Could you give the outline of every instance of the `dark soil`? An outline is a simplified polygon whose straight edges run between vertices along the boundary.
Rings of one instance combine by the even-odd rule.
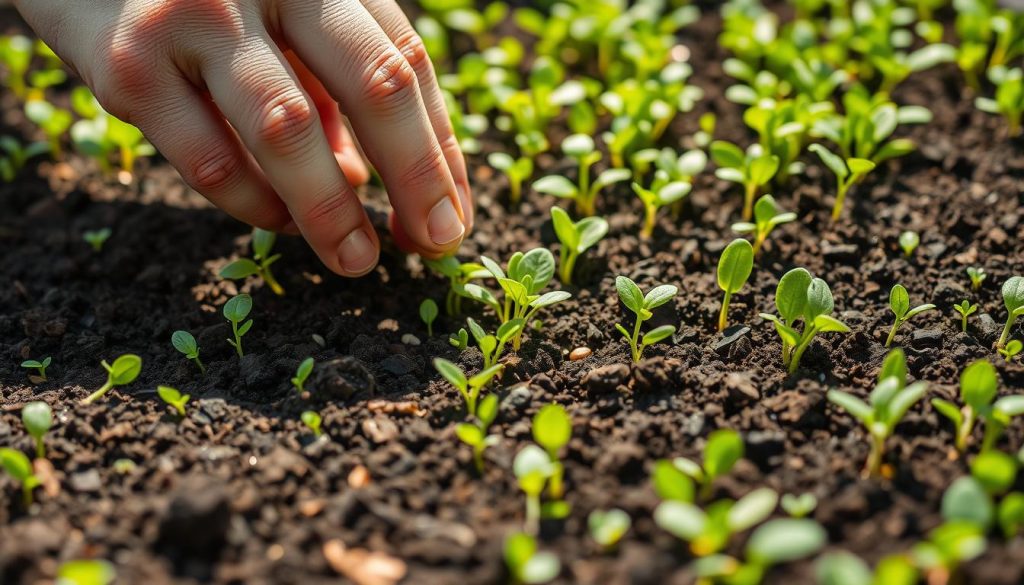
[[[870,561],[908,548],[938,524],[940,495],[967,466],[951,454],[952,430],[925,401],[911,411],[889,445],[890,480],[866,480],[860,475],[868,448],[863,429],[823,399],[830,387],[864,396],[874,384],[891,318],[886,302],[891,284],[902,282],[915,302],[939,305],[902,329],[896,343],[907,350],[912,377],[930,381],[930,397],[953,397],[959,372],[972,358],[996,357],[991,349],[1004,315],[998,287],[1024,264],[1020,216],[1024,177],[1022,143],[1007,141],[1001,121],[975,110],[954,67],[918,74],[896,91],[897,102],[931,107],[936,120],[905,132],[921,145],[919,152],[882,166],[853,193],[843,222],[828,221],[834,182],[815,163],[774,195],[801,218],[774,234],[749,285],[734,299],[730,320],[750,329],[726,345],[714,330],[720,298],[713,271],[740,208],[741,193],[707,173],[700,177],[678,223],[663,217],[651,242],[637,239],[641,209],[626,185],[603,196],[601,209],[612,225],[610,236],[581,261],[581,286],[571,288],[575,299],[545,313],[545,327],[514,357],[498,391],[503,401],[483,478],[473,471],[470,451],[456,439],[453,426],[465,418],[460,397],[429,366],[437,355],[477,368],[479,352],[457,353],[441,335],[428,338],[416,310],[424,296],[443,299],[446,283],[426,272],[419,261],[389,250],[374,273],[353,282],[329,274],[300,239],[280,238],[277,274],[289,294],[278,298],[256,280],[240,287],[216,278],[217,269],[247,248],[248,230],[185,187],[166,163],[154,158],[131,187],[102,180],[88,161],[40,162],[0,189],[0,358],[0,443],[29,451],[19,409],[31,399],[51,403],[58,420],[46,443],[60,488],[25,511],[14,483],[0,477],[0,583],[35,583],[52,578],[60,561],[97,556],[116,563],[120,583],[336,583],[339,577],[323,553],[336,544],[382,552],[405,563],[408,583],[499,583],[504,581],[502,538],[522,526],[524,502],[511,474],[511,459],[530,439],[530,417],[549,401],[564,404],[574,418],[573,438],[564,456],[571,517],[542,526],[542,542],[564,562],[560,583],[689,583],[686,548],[653,524],[656,497],[647,479],[655,459],[699,455],[708,432],[728,426],[744,433],[748,457],[715,487],[715,496],[736,498],[761,485],[786,493],[813,492],[821,502],[812,516],[827,528],[833,548],[853,551]],[[777,334],[756,315],[771,310],[778,276],[801,265],[831,284],[838,314],[854,332],[820,336],[793,377],[781,369]],[[529,192],[516,213],[504,209],[505,185],[477,156],[470,159],[479,213],[461,257],[501,257],[539,245],[557,248],[547,211],[554,201]],[[682,294],[657,314],[656,324],[677,324],[675,343],[655,346],[635,368],[613,324],[625,318],[612,285],[617,274],[631,276],[645,289],[659,282],[679,285]],[[718,112],[721,138],[749,141],[737,107],[725,101],[718,16],[710,12],[681,38],[693,51],[696,84],[708,93],[700,108]],[[993,535],[987,555],[967,567],[963,583],[1024,583],[1024,548]],[[77,403],[106,379],[98,362],[129,351],[143,356],[140,380],[90,407]],[[595,509],[615,506],[630,512],[634,525],[616,552],[601,553],[587,535],[586,516]],[[255,295],[254,325],[242,360],[234,355],[219,307],[240,289]],[[175,328],[195,332],[209,371],[204,378],[168,342]],[[176,386],[194,397],[182,422],[155,395],[156,384]],[[288,382],[301,358],[314,356],[319,366],[306,400]],[[49,382],[32,385],[18,362],[53,355]],[[11,97],[4,95],[2,132],[30,133]],[[774,570],[770,583],[808,583],[809,562]],[[966,298],[983,306],[964,335],[951,305]],[[314,441],[297,418],[310,407],[322,413],[326,438]],[[1024,367],[997,361],[1005,393],[1024,386]],[[98,255],[81,240],[83,230],[112,226],[113,235]],[[922,244],[911,259],[902,258],[896,239],[905,228],[921,233]],[[981,265],[990,273],[979,293],[969,292],[966,266]],[[377,222],[386,223],[383,193],[371,186],[364,191]],[[697,112],[680,117],[667,144],[696,130]],[[1011,427],[1004,448],[1017,450],[1024,442],[1020,425]],[[571,363],[566,354],[580,345],[593,349],[592,357]],[[602,384],[581,382],[595,368],[618,365],[602,372]],[[456,330],[462,322],[442,316],[438,332]],[[567,166],[549,156],[539,174]],[[121,458],[135,462],[131,471],[113,470]],[[423,343],[402,343],[408,333]]]

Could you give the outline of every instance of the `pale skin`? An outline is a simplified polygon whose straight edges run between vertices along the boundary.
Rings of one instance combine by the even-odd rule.
[[[435,258],[454,251],[472,225],[473,211],[465,162],[455,139],[430,60],[406,16],[393,0],[15,0],[15,5],[35,32],[75,70],[110,113],[137,126],[191,186],[227,213],[251,225],[288,234],[301,234],[328,268],[342,276],[361,276],[374,268],[379,258],[380,241],[353,188],[369,180],[368,160],[382,178],[394,210],[391,225],[396,241],[405,249]],[[354,137],[343,121],[348,118]]]

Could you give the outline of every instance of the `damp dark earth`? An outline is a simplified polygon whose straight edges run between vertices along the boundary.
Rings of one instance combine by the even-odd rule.
[[[1020,364],[1024,295],[1022,229],[1024,16],[990,1],[791,0],[487,3],[426,1],[403,4],[433,58],[469,168],[477,219],[456,257],[433,262],[401,252],[388,235],[388,197],[376,179],[358,190],[382,238],[381,264],[361,279],[343,279],[326,269],[302,239],[252,230],[212,206],[132,129],[110,118],[10,8],[0,8],[0,136],[0,563],[0,583],[432,584],[463,583],[942,585],[1024,583],[1024,421],[1024,369]]]

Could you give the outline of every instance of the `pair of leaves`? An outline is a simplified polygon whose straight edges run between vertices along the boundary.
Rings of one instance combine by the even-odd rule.
[[[636,182],[632,183],[632,189],[645,205],[656,209],[665,206],[670,205],[682,199],[688,195],[692,189],[692,185],[688,182],[674,181],[666,184],[655,189],[646,189]]]
[[[739,233],[749,233],[753,232],[759,235],[766,236],[776,226],[797,220],[797,214],[790,212],[780,212],[774,198],[767,194],[758,199],[754,207],[754,223],[744,222],[739,222],[732,225],[732,229]]]
[[[577,254],[581,254],[604,238],[608,232],[609,226],[606,220],[600,217],[588,217],[574,223],[567,212],[558,207],[553,207],[551,211],[552,223],[557,236],[562,245]]]
[[[644,321],[652,316],[652,310],[669,302],[677,294],[678,288],[672,285],[661,285],[654,288],[645,295],[636,283],[624,276],[618,276],[615,281],[618,295],[623,304]]]
[[[910,306],[909,294],[905,287],[900,284],[896,284],[891,289],[889,302],[890,308],[895,315],[898,322],[904,322],[921,313],[935,308],[935,304],[925,304],[912,308]]]

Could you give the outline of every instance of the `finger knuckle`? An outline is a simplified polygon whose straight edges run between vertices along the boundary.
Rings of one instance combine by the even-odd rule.
[[[301,222],[315,229],[330,227],[341,233],[345,231],[345,227],[354,227],[358,222],[359,214],[362,213],[361,204],[356,196],[343,193],[340,189],[333,189],[328,192],[319,196],[314,204],[305,209],[301,214]]]
[[[442,181],[444,177],[443,170],[445,166],[445,160],[439,145],[430,145],[425,153],[410,165],[403,169],[401,178],[402,184],[414,188],[427,186]]]
[[[406,58],[395,49],[386,50],[373,61],[365,74],[363,80],[365,99],[370,103],[388,106],[397,105],[404,102],[414,95],[417,87],[417,79],[414,69]]]
[[[309,147],[312,138],[319,126],[318,114],[304,94],[296,88],[289,88],[267,99],[261,100],[256,117],[257,122],[256,137],[259,142],[279,154],[287,156],[298,154]]]
[[[395,41],[396,46],[414,71],[419,76],[429,73],[432,67],[432,65],[424,43],[421,38],[413,29],[409,28],[401,33]]]
[[[198,191],[205,194],[214,193],[226,190],[236,184],[242,174],[244,163],[239,155],[226,146],[219,146],[210,151],[193,155],[186,165],[187,181]]]

